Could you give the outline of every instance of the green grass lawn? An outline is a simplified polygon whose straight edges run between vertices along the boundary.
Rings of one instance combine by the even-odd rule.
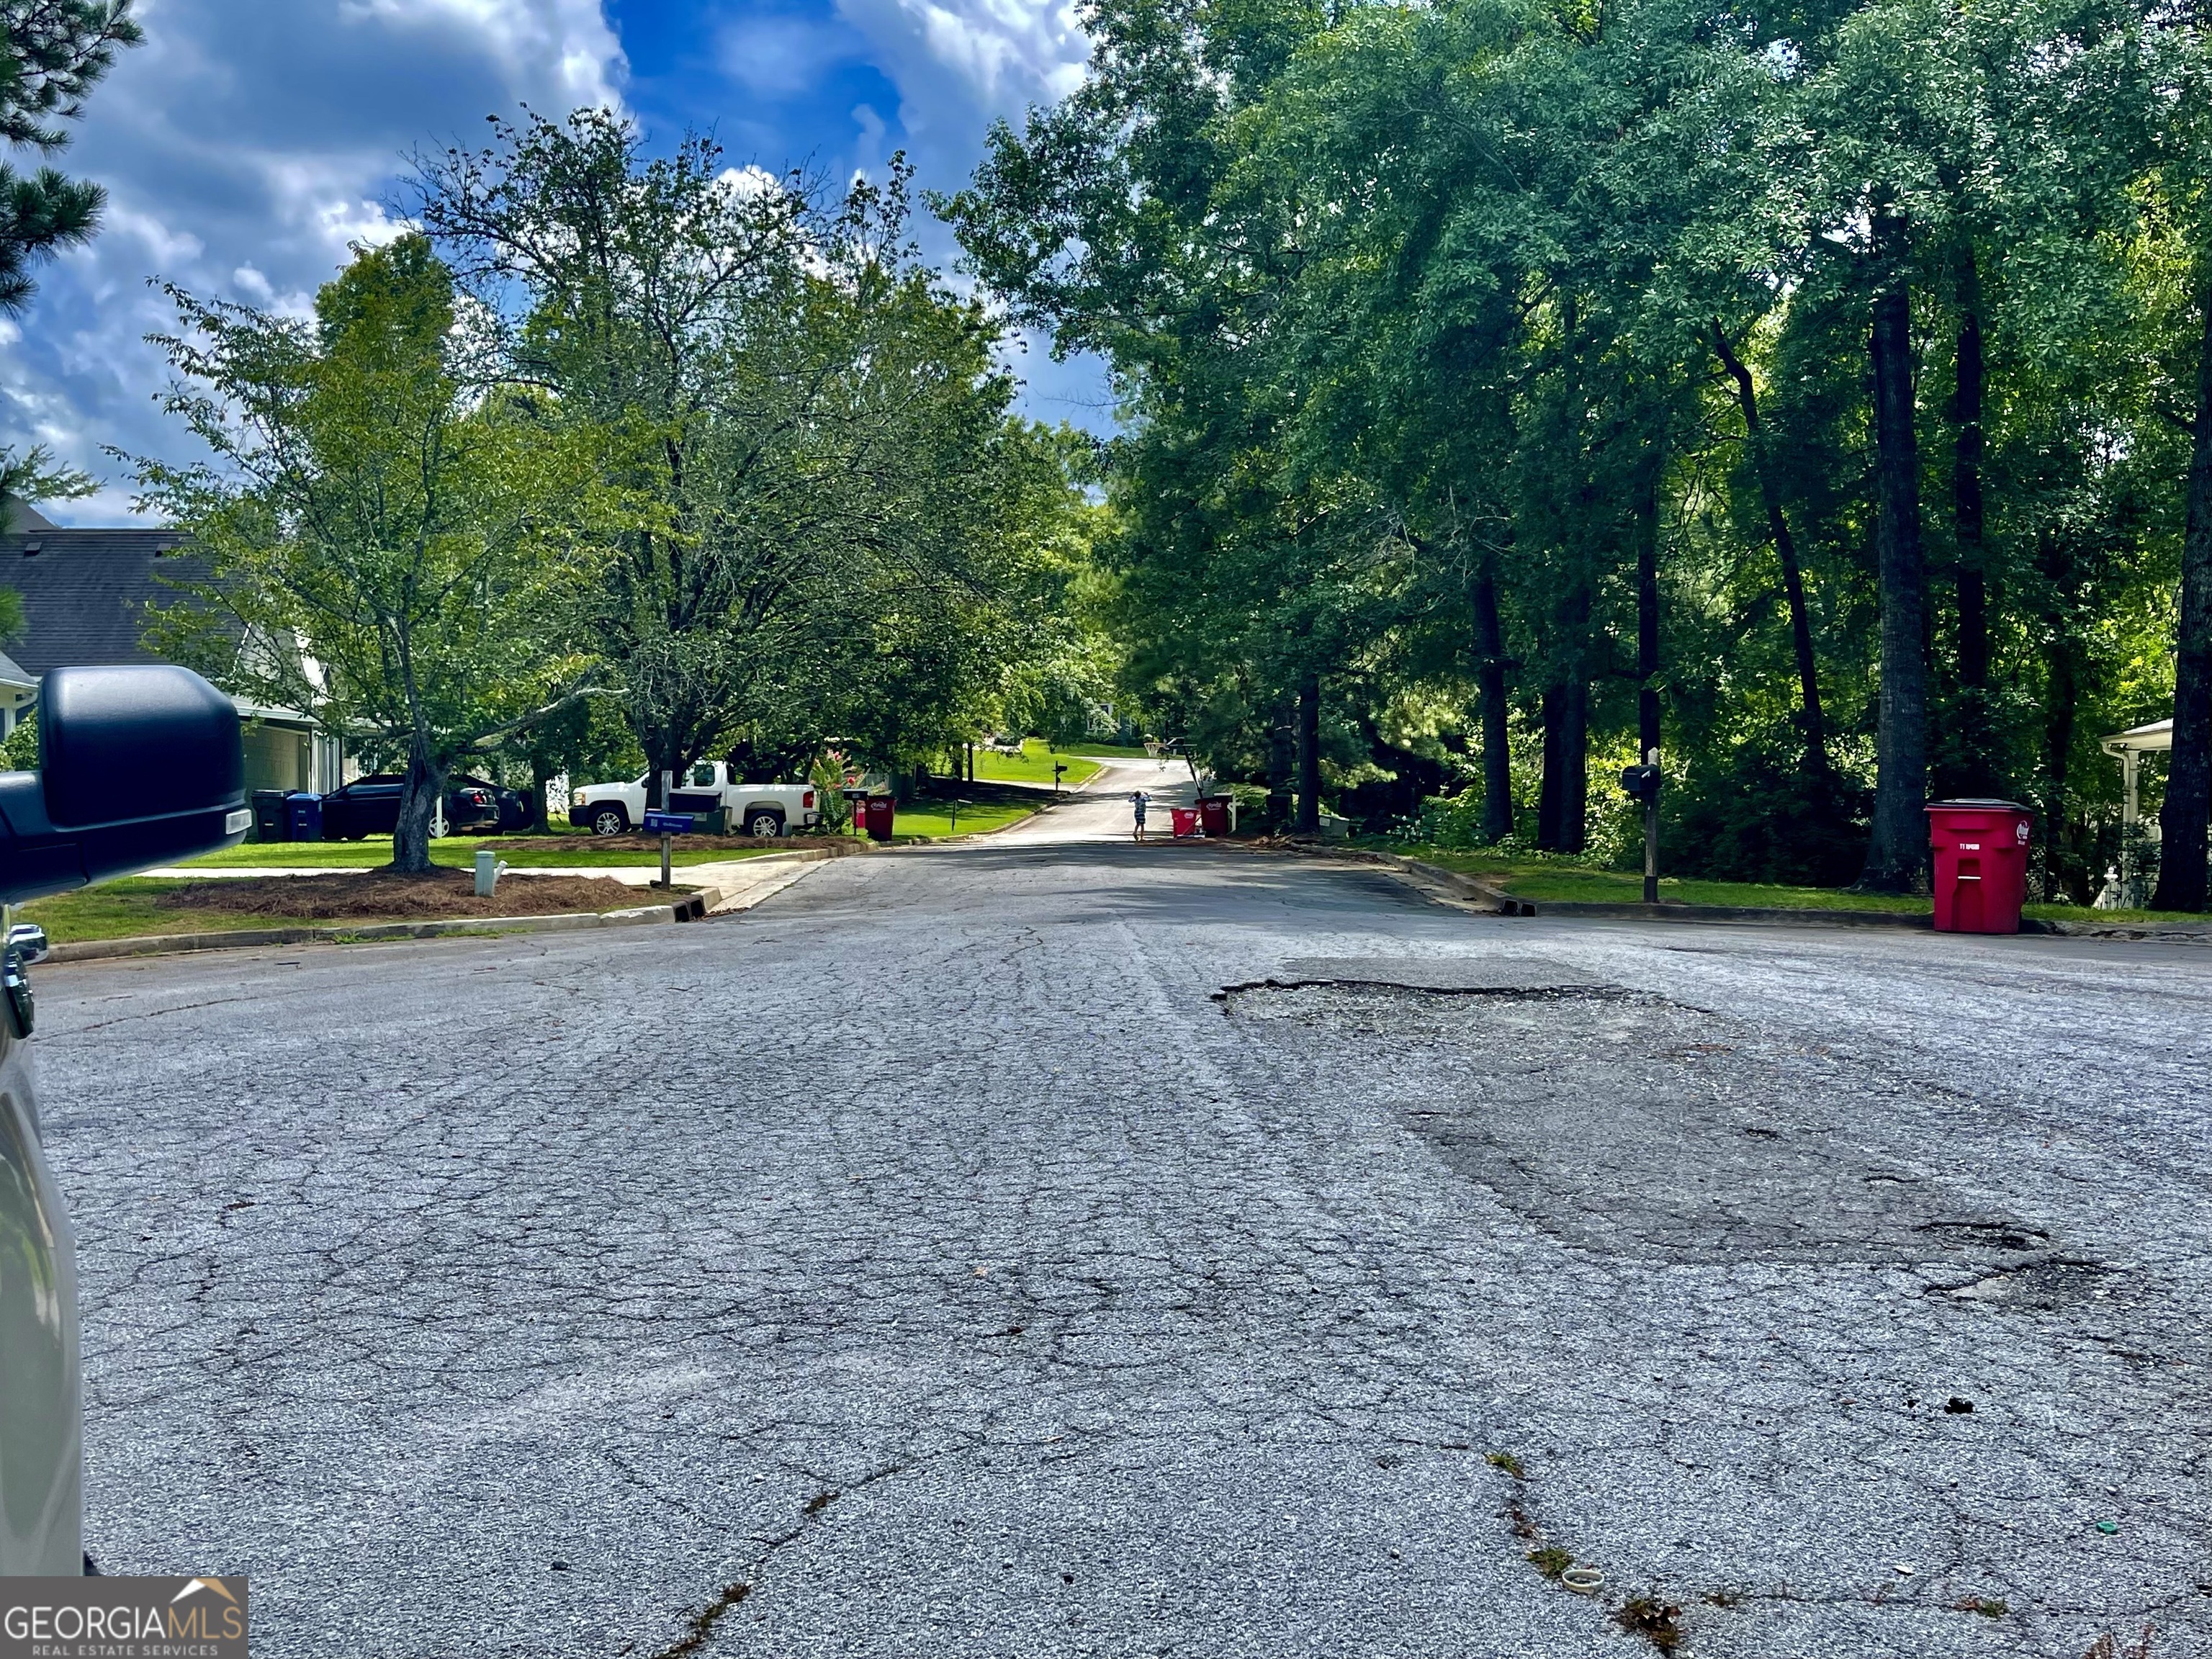
[[[956,818],[947,802],[929,798],[896,809],[894,823],[894,834],[932,838],[981,833],[1000,829],[1033,814],[1035,808],[1016,804],[979,804],[960,805]]]
[[[1506,892],[1538,902],[1639,902],[1642,896],[1642,874],[1589,869],[1564,860],[1515,860],[1480,852],[1451,851],[1416,846],[1389,848],[1491,882]],[[1662,878],[1661,902],[1747,908],[1829,909],[1928,915],[1933,902],[1925,896],[1863,895],[1835,889]],[[2022,914],[2035,920],[2103,924],[2159,923],[2206,924],[2203,915],[2143,910],[2099,910],[2087,907],[2030,903]]]
[[[1055,750],[1040,738],[1025,739],[1022,757],[1003,756],[979,748],[975,756],[975,778],[979,781],[1019,782],[1052,784],[1054,763],[1066,766],[1061,782],[1069,787],[1085,781],[1102,769],[1095,759],[1082,758],[1097,752],[1087,749],[1074,752]]]
[[[1118,745],[1085,742],[1070,745],[1064,752],[1068,754],[1104,759],[1150,759],[1146,749],[1140,745]]]
[[[1540,902],[1637,902],[1642,898],[1642,874],[1590,869],[1564,860],[1517,860],[1478,852],[1460,852],[1415,847],[1404,848],[1408,854],[1488,881],[1516,896]],[[1828,908],[1927,914],[1931,905],[1927,898],[1861,895],[1828,889],[1662,878],[1660,885],[1662,902],[1741,907]]]
[[[247,843],[175,866],[180,868],[375,868],[390,863],[392,848],[389,837],[376,837],[359,842]],[[658,864],[657,852],[604,848],[591,835],[580,833],[534,837],[541,844],[527,848],[498,848],[499,856],[514,868],[639,866]],[[431,842],[431,862],[442,866],[470,868],[476,851],[488,842],[514,837],[460,837],[443,839]],[[672,863],[686,866],[746,858],[781,849],[772,848],[727,849],[687,849],[681,836],[677,839]]]
[[[374,926],[372,920],[352,921],[280,915],[243,915],[198,907],[183,907],[169,902],[169,894],[185,883],[177,878],[125,878],[17,907],[15,918],[44,926],[53,944],[155,935],[293,927],[338,928]],[[641,888],[632,902],[647,904],[666,901]],[[678,891],[694,890],[678,884]]]

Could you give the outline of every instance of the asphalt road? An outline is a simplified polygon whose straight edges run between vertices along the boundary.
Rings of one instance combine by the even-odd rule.
[[[251,1574],[260,1656],[1292,1656],[1561,1659],[1657,1650],[1613,1621],[1632,1595],[1677,1607],[1688,1656],[2057,1656],[2155,1625],[2160,1659],[2212,1653],[2206,1069],[2212,948],[1499,920],[1436,907],[1370,870],[1177,846],[985,845],[837,860],[742,918],[611,933],[257,952],[45,969],[40,988],[50,1150],[76,1210],[86,1291],[91,1547],[108,1571]],[[1598,1597],[1567,1594],[1527,1559],[1553,1547],[1603,1571]]]

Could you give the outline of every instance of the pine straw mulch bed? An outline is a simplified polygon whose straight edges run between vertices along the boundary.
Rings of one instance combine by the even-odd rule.
[[[246,878],[183,883],[161,895],[164,904],[229,915],[260,915],[313,921],[448,919],[602,912],[670,902],[659,890],[635,888],[610,878],[508,873],[490,898],[475,896],[472,872],[439,870],[420,876],[374,870],[339,874]]]

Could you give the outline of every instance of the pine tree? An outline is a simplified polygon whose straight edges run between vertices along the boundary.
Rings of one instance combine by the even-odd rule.
[[[131,0],[0,0],[0,138],[12,148],[51,155],[67,146],[70,134],[62,123],[81,118],[87,93],[112,67],[116,48],[137,44],[143,33],[130,15]],[[0,160],[0,313],[21,314],[35,287],[28,272],[34,262],[62,247],[87,242],[94,234],[106,193],[97,184],[71,179],[48,165],[26,173]]]

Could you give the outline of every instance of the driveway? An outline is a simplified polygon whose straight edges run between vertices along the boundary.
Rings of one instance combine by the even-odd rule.
[[[991,834],[988,840],[1001,847],[1066,846],[1083,842],[1131,842],[1133,824],[1132,793],[1141,788],[1153,799],[1147,826],[1150,836],[1163,840],[1170,838],[1169,809],[1173,805],[1188,805],[1195,799],[1195,786],[1188,766],[1182,760],[1115,759],[1052,807]]]
[[[836,862],[739,919],[617,933],[301,950],[49,969],[40,978],[46,1113],[84,1250],[92,1550],[109,1571],[250,1573],[261,1656],[1504,1656],[1686,1655],[2080,1657],[2101,1634],[2158,1627],[2157,1656],[2212,1654],[2206,1402],[2212,952],[2185,946],[1498,920],[1433,907],[1375,871],[1191,848],[1021,844],[1013,836]],[[1573,1559],[1603,1573],[1597,1597],[1570,1595],[1538,1570]]]

